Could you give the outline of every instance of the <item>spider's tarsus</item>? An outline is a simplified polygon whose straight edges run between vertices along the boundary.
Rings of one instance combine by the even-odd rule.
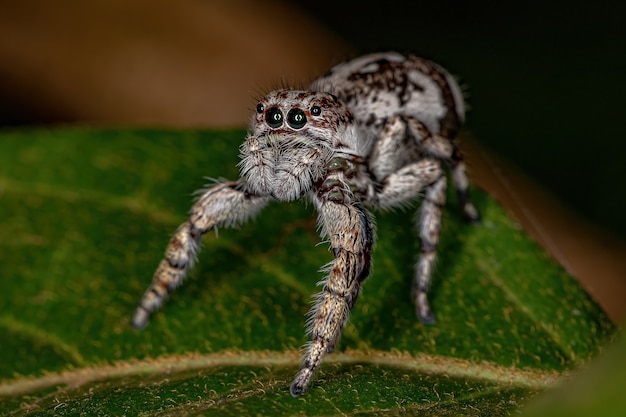
[[[144,309],[140,307],[138,307],[134,314],[131,322],[133,327],[137,330],[141,330],[147,326],[148,322],[149,315],[147,311]]]
[[[290,394],[294,397],[298,397],[305,392],[309,382],[311,374],[311,371],[306,368],[300,371],[290,386]]]
[[[478,216],[472,217],[466,216],[464,217],[467,222],[471,224],[479,224],[482,222],[482,218],[480,215],[476,215]]]
[[[432,325],[436,323],[436,319],[429,305],[428,301],[426,297],[426,291],[420,291],[418,290],[414,292],[415,305],[415,309],[416,315],[419,321],[426,325]]]
[[[427,314],[422,314],[418,311],[416,314],[419,321],[426,325],[432,325],[436,324],[437,321],[433,313],[429,311]]]
[[[291,383],[293,384],[290,387],[290,393],[292,397],[298,397],[303,394],[304,390],[303,388],[298,385],[294,384],[296,383]]]
[[[468,205],[470,206],[465,206],[463,210],[463,216],[465,220],[469,223],[473,224],[477,224],[481,223],[482,219],[482,217],[478,211],[473,205]]]

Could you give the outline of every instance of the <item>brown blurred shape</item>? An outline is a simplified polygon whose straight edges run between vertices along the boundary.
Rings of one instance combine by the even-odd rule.
[[[327,68],[329,62],[341,60],[349,49],[328,31],[285,3],[276,1],[135,0],[131,1],[115,0],[21,0],[0,2],[0,94],[48,121],[62,120],[114,124],[186,126],[240,126],[247,122],[254,99],[284,82],[305,84]]]

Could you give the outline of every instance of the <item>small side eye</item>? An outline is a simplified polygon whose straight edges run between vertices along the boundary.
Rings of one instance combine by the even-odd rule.
[[[256,109],[257,113],[261,114],[264,110],[264,105],[262,103],[258,103],[256,107]]]
[[[267,110],[265,119],[268,125],[272,128],[277,128],[283,125],[283,115],[279,108],[277,107],[273,107]]]
[[[297,108],[292,108],[289,112],[287,116],[287,124],[294,129],[299,129],[303,127],[307,123],[307,119],[305,113],[301,109]]]
[[[317,116],[321,114],[321,108],[318,106],[313,106],[312,108],[311,106],[310,112],[313,116]]]

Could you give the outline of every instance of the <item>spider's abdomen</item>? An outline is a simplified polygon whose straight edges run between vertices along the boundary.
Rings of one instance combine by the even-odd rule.
[[[328,91],[338,96],[348,107],[364,130],[379,132],[387,118],[394,115],[402,115],[414,118],[423,123],[430,131],[451,139],[455,137],[464,119],[465,108],[461,89],[458,84],[448,72],[433,62],[411,55],[389,52],[366,55],[340,64],[334,67],[312,84],[312,89],[316,91]]]

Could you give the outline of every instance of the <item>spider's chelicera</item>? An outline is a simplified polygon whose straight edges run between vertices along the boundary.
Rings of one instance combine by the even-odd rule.
[[[413,289],[417,317],[427,325],[435,322],[427,297],[438,242],[447,181],[442,162],[450,166],[461,210],[468,220],[477,221],[480,215],[468,199],[468,183],[462,156],[454,141],[464,119],[464,102],[459,86],[444,69],[425,59],[393,53],[378,53],[364,56],[338,65],[314,82],[308,91],[277,90],[270,93],[257,105],[250,133],[240,148],[240,180],[217,183],[204,191],[192,208],[189,219],[178,228],[168,245],[165,254],[133,317],[133,326],[143,329],[150,315],[183,280],[194,262],[201,237],[211,229],[241,223],[255,215],[271,200],[290,201],[306,196],[318,211],[322,237],[330,242],[334,258],[324,269],[327,275],[310,315],[308,330],[310,339],[300,370],[291,385],[291,394],[297,396],[306,391],[312,375],[326,353],[332,351],[371,267],[371,251],[375,236],[370,209],[389,209],[410,203],[423,193],[418,224],[421,251],[416,267]]]

